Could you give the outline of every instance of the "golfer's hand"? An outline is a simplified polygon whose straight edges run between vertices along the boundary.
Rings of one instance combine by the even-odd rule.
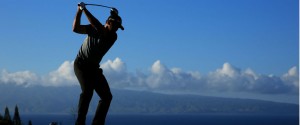
[[[118,10],[116,8],[112,8],[110,11],[110,14],[113,15],[118,15]]]
[[[78,2],[78,7],[79,5],[80,10],[84,10],[85,8],[85,3],[84,2],[80,2],[79,4]]]

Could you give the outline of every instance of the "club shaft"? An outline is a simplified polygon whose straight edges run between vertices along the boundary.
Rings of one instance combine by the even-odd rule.
[[[106,5],[94,4],[85,4],[85,5],[98,6],[104,7],[107,8],[112,8],[114,7],[104,6]]]

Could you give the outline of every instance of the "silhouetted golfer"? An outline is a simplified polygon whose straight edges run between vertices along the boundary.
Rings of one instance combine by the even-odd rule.
[[[80,96],[78,107],[78,117],[76,121],[76,125],[85,125],[86,117],[91,99],[93,95],[94,89],[101,99],[99,102],[92,124],[95,125],[104,125],[106,116],[112,99],[112,95],[110,91],[110,88],[101,68],[100,68],[99,64],[103,57],[115,42],[117,40],[117,36],[116,31],[120,28],[124,30],[120,16],[118,16],[118,11],[114,8],[111,9],[111,14],[108,18],[104,27],[85,7],[85,5],[82,1],[79,5],[73,25],[73,31],[80,34],[87,34],[87,37],[84,41],[77,55],[76,59],[74,63],[74,70],[81,87],[82,92]],[[81,25],[80,21],[81,21],[82,12],[84,12],[90,24],[88,25]]]

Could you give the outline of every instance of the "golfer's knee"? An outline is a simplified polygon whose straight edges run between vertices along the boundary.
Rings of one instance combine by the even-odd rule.
[[[113,98],[112,94],[108,94],[103,98],[102,99],[102,100],[107,102],[111,102],[112,98]]]

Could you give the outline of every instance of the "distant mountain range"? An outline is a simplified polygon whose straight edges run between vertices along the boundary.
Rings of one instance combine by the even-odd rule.
[[[170,114],[181,113],[280,113],[298,113],[299,109],[297,104],[282,103],[249,99],[239,99],[215,97],[192,95],[171,95],[154,93],[142,91],[122,90],[112,89],[113,99],[109,113],[166,113]],[[65,113],[74,114],[76,111],[80,90],[80,86],[64,87],[46,87],[38,86],[32,87],[12,86],[14,85],[0,84],[0,106],[3,110],[0,109],[0,114],[4,115],[4,109],[7,105],[12,111],[15,105],[18,105],[20,114],[33,113]],[[94,113],[99,99],[94,92],[94,97],[90,105],[90,113]]]

